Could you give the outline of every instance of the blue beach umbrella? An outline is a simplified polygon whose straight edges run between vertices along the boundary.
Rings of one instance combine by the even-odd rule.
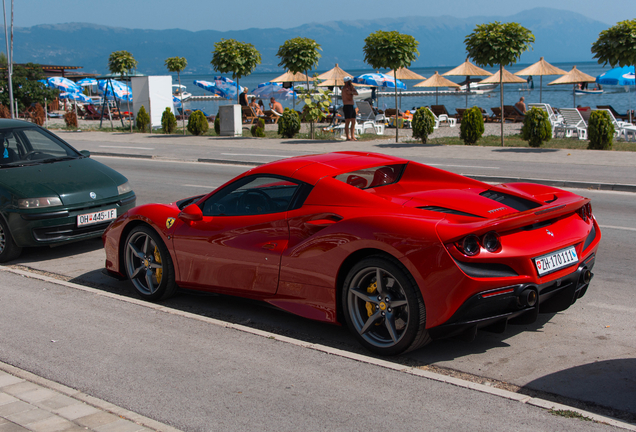
[[[603,85],[610,85],[631,86],[635,86],[635,71],[634,66],[626,66],[624,67],[620,67],[614,68],[596,77],[596,83]]]
[[[51,88],[56,88],[65,92],[80,92],[83,90],[77,85],[72,81],[64,77],[51,77],[47,79],[48,86]]]
[[[82,93],[70,92],[62,92],[64,93],[60,93],[59,98],[61,99],[65,99],[72,100],[84,103],[90,103],[91,99],[87,96]]]
[[[227,99],[236,99],[239,91],[241,90],[237,84],[231,79],[226,77],[220,76],[215,76],[214,79],[216,86],[218,94]]]
[[[377,87],[395,88],[397,82],[397,89],[407,90],[407,87],[402,81],[398,80],[397,81],[392,77],[388,75],[380,73],[369,73],[357,76],[353,78],[353,83],[369,85]]]
[[[194,80],[193,83],[199,87],[203,88],[203,89],[212,93],[216,95],[218,95],[216,87],[216,83],[214,82],[202,80]]]
[[[108,84],[108,80],[98,80],[98,88],[99,92],[107,97],[113,97],[113,91],[116,98],[123,101],[132,102],[133,99],[132,90],[128,85],[120,81],[110,79],[111,84]]]
[[[282,83],[276,83],[268,82],[259,84],[257,88],[250,93],[254,96],[261,99],[265,99],[273,97],[280,100],[289,100],[297,98],[296,93],[290,89],[287,89],[282,86]]]
[[[96,79],[92,78],[87,78],[77,81],[76,85],[83,87],[88,86],[93,86],[98,85],[98,83]]]

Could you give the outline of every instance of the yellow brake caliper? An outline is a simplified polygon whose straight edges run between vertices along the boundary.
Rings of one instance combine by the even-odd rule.
[[[370,302],[366,302],[366,307],[368,315],[368,317],[370,317],[375,313],[375,309],[374,305]],[[377,289],[377,281],[367,287],[367,293],[372,294],[376,293]]]
[[[161,257],[157,246],[155,246],[154,252],[154,256],[155,260],[158,264],[161,264]],[[156,275],[157,283],[159,284],[161,283],[162,275],[162,269],[156,269]]]

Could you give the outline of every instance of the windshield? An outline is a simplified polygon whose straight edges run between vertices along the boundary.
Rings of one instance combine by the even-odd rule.
[[[51,134],[38,128],[17,128],[0,130],[0,141],[2,144],[0,147],[0,167],[31,165],[78,158],[83,156]]]

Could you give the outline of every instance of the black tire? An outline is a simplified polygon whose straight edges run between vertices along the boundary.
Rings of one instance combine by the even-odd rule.
[[[374,353],[382,355],[396,355],[419,348],[431,341],[430,336],[425,327],[426,319],[425,305],[418,287],[410,274],[398,263],[380,256],[373,256],[364,259],[353,266],[345,280],[342,292],[343,311],[347,324],[354,335],[363,346]],[[381,283],[377,284],[378,279]]]
[[[0,263],[7,262],[16,258],[21,254],[22,248],[17,246],[3,217],[0,215]]]
[[[134,228],[129,234],[124,245],[124,262],[126,273],[139,295],[144,299],[152,301],[167,299],[175,294],[177,287],[174,272],[174,267],[168,250],[159,235],[150,227],[143,225]]]

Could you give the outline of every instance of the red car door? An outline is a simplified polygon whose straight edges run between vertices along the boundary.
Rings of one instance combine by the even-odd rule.
[[[277,291],[282,250],[286,249],[289,238],[289,228],[285,218],[287,209],[299,186],[296,182],[269,175],[259,175],[241,178],[211,195],[203,202],[198,204],[203,214],[203,220],[193,222],[177,221],[173,237],[173,243],[178,269],[178,283],[186,287],[232,293],[238,291],[248,293],[273,294]]]
[[[250,292],[271,294],[277,291],[281,253],[289,238],[288,227],[282,212],[268,215],[234,216],[204,216],[202,221],[191,223],[182,223],[176,227],[173,237],[173,243],[179,271],[179,284],[191,288]]]

